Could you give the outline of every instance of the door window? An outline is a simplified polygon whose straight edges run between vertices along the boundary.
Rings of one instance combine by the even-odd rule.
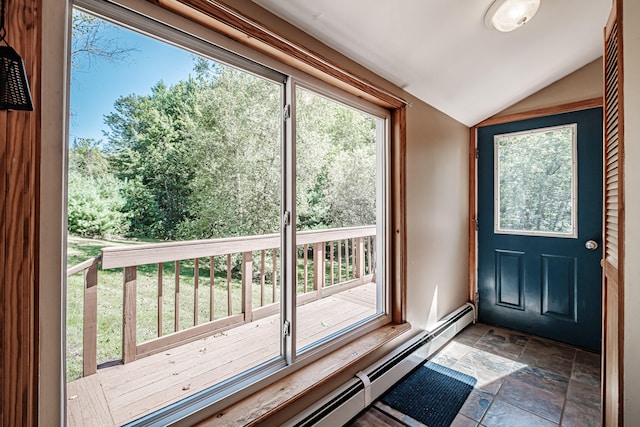
[[[495,194],[495,232],[499,234],[510,234],[567,237],[576,237],[576,124],[506,134],[496,135],[494,139],[495,172],[494,176]]]

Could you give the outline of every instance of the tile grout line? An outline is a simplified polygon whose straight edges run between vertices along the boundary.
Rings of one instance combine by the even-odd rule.
[[[576,367],[576,363],[578,351],[577,350],[574,352],[574,356],[572,364],[572,368],[569,376],[567,385],[567,389],[565,393],[565,397],[561,415],[560,424],[562,427],[562,423],[565,417],[565,413],[566,405],[568,400],[568,396],[572,378],[573,378],[573,374]]]
[[[496,402],[498,394],[500,390],[504,384],[505,380],[500,385],[496,391],[496,392],[492,397],[490,404],[488,405],[486,410],[480,419],[477,424],[478,427],[480,426],[484,426],[483,422],[493,404]],[[486,336],[491,329],[491,327],[483,336],[476,341],[476,345],[484,336]],[[473,348],[483,351],[482,349],[478,349],[474,344]],[[529,339],[529,337],[527,337],[527,344],[525,344],[525,348],[528,343]],[[510,370],[509,375],[513,372]],[[512,362],[515,363],[515,361]]]
[[[568,393],[568,384],[567,386],[567,390],[564,395],[563,406],[559,422],[557,423],[545,417],[535,413],[529,410],[512,404],[506,401],[500,400],[500,401],[524,412],[526,412],[536,417],[549,422],[560,427],[564,413],[564,409],[566,402],[566,397]],[[498,388],[492,400],[477,426],[482,427],[484,426],[483,422],[491,407],[498,399],[498,395],[508,377],[508,375]],[[514,365],[518,362],[523,353],[530,342],[531,335],[512,330],[508,330],[511,332],[518,332],[527,338],[526,342],[516,360],[513,361]],[[568,379],[570,382],[576,359],[577,351],[574,351],[571,373]],[[513,369],[509,374],[510,375],[513,373]],[[531,366],[527,364],[526,366]]]

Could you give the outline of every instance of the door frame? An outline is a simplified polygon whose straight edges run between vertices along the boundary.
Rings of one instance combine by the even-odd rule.
[[[603,98],[599,97],[586,100],[563,104],[555,106],[536,109],[523,112],[491,117],[475,125],[470,128],[469,153],[469,221],[468,228],[469,238],[468,269],[469,293],[469,299],[477,308],[478,298],[477,276],[478,270],[477,258],[478,248],[477,229],[478,225],[477,202],[478,193],[477,182],[477,159],[478,155],[477,136],[477,129],[482,127],[553,115],[589,109],[599,107],[603,107]]]
[[[570,344],[601,353],[601,270],[602,250],[585,250],[585,240],[594,239],[600,248],[603,228],[602,187],[602,135],[602,107],[587,109],[477,128],[479,154],[477,176],[478,195],[477,206],[479,224],[477,261],[478,287],[478,320],[494,325],[499,325]],[[517,199],[526,204],[527,192],[539,186],[548,187],[549,183],[525,184],[535,178],[529,174],[545,173],[551,164],[567,166],[562,174],[562,183],[551,184],[564,195],[567,209],[563,224],[563,233],[558,232],[501,230],[498,218],[499,188],[506,183],[497,183],[515,171],[514,179],[525,187],[508,185],[510,191],[522,192],[524,199]],[[516,142],[516,135],[538,135],[527,143],[546,146],[544,141],[533,142],[553,130],[563,129],[562,148],[555,147],[555,143],[539,152],[541,169],[523,171],[524,175],[519,175],[520,166],[503,175],[502,155],[498,156],[497,151],[504,141]],[[561,150],[563,161],[559,163],[542,160],[548,150]],[[541,211],[534,215],[533,226],[535,230],[535,218],[549,216],[538,205],[556,199],[542,196],[533,202]],[[531,147],[523,152],[520,148],[514,152],[538,158],[534,153],[526,154]],[[511,220],[523,216],[516,213],[507,217]]]

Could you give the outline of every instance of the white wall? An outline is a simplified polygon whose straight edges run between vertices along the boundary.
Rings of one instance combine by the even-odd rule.
[[[640,425],[640,283],[640,140],[640,24],[640,2],[636,0],[623,0],[624,91],[624,110],[625,178],[625,252],[624,267],[625,317],[624,326],[625,330],[624,347],[624,418],[626,426],[636,426]]]
[[[529,111],[540,108],[545,108],[578,101],[587,100],[603,96],[603,69],[602,58],[598,58],[590,63],[561,79],[544,88],[532,95],[497,114],[498,116]]]
[[[407,319],[414,327],[423,328],[436,321],[468,301],[468,183],[469,129],[444,114],[421,102],[415,102],[407,111],[407,261]]]

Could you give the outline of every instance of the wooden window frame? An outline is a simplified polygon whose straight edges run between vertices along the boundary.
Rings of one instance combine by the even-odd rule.
[[[30,34],[26,41],[36,40],[30,51],[33,68],[29,75],[39,89],[40,78],[43,82],[42,95],[47,100],[40,105],[37,93],[34,99],[36,110],[30,123],[35,132],[25,136],[35,146],[32,164],[42,164],[43,180],[39,179],[39,169],[33,167],[26,182],[34,188],[26,195],[34,209],[19,209],[16,217],[23,215],[30,220],[32,237],[24,249],[33,256],[25,260],[33,272],[26,290],[33,292],[34,302],[24,313],[20,326],[30,328],[34,333],[26,342],[33,356],[33,362],[16,362],[24,369],[30,369],[30,377],[21,383],[30,398],[27,409],[18,409],[16,390],[9,390],[13,383],[3,387],[2,404],[10,400],[15,407],[17,425],[30,425],[35,419],[64,422],[64,374],[61,363],[64,352],[61,308],[44,309],[44,301],[62,300],[62,289],[64,237],[61,233],[64,185],[60,171],[65,169],[64,141],[68,124],[60,106],[68,105],[68,96],[69,64],[59,60],[66,55],[69,32],[70,1],[52,2],[17,0],[27,5],[37,24],[25,30]],[[148,0],[143,6],[165,8],[164,13],[183,19],[234,41],[240,54],[251,52],[251,56],[277,61],[284,68],[303,72],[334,88],[390,110],[390,183],[387,196],[389,207],[389,270],[390,318],[393,323],[406,323],[406,231],[405,206],[406,102],[391,92],[376,86],[357,74],[351,72],[277,33],[221,3],[204,1],[180,1]],[[43,271],[54,271],[54,275],[38,275],[38,257],[47,252],[40,265]],[[40,366],[48,372],[38,380],[37,370]],[[41,143],[51,143],[41,156],[39,148]],[[122,4],[141,5],[133,0],[121,0]],[[40,215],[41,211],[56,211],[55,215]],[[43,337],[43,347],[39,347],[38,336]],[[42,320],[38,326],[37,318],[41,312]],[[0,374],[8,375],[4,365]],[[46,36],[40,48],[41,34]],[[42,353],[46,345],[48,355]],[[42,23],[45,14],[48,22]]]

